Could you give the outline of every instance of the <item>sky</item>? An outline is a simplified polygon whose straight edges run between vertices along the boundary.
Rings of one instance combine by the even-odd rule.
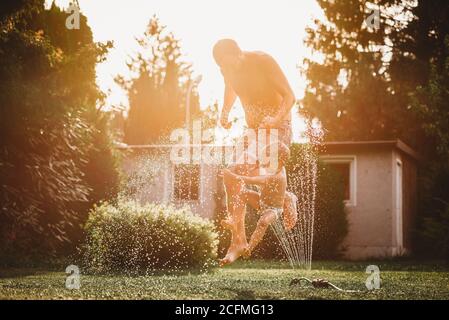
[[[97,67],[97,81],[100,89],[106,93],[108,106],[128,105],[125,92],[113,82],[117,74],[128,74],[126,63],[130,56],[137,51],[138,46],[135,39],[143,34],[150,19],[155,14],[180,41],[185,61],[192,63],[195,75],[202,75],[202,80],[198,88],[202,107],[206,107],[216,101],[221,105],[223,98],[224,84],[221,74],[212,57],[212,48],[216,41],[222,38],[233,38],[243,50],[255,50],[267,52],[275,58],[284,72],[299,100],[303,97],[305,82],[298,68],[305,57],[311,55],[310,50],[303,45],[307,25],[311,25],[314,18],[322,18],[322,12],[315,0],[141,0],[78,0],[81,11],[87,17],[89,25],[92,29],[95,41],[105,42],[110,40],[114,42],[114,48],[110,52],[106,61]],[[292,109],[294,140],[299,142],[304,123],[295,110]],[[229,116],[242,119],[233,128],[233,135],[238,135],[243,123],[243,113],[239,101]],[[55,0],[59,6],[66,8],[70,0]]]

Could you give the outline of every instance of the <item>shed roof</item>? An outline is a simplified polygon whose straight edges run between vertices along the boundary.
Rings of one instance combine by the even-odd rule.
[[[331,141],[323,143],[325,147],[326,151],[330,151],[330,152],[338,150],[342,148],[366,148],[385,147],[394,148],[400,151],[409,156],[415,160],[420,161],[422,158],[417,152],[401,140],[399,138],[394,140],[381,140],[359,141]]]

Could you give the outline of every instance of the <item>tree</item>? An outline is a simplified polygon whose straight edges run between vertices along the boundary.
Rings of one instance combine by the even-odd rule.
[[[308,29],[307,45],[314,51],[322,55],[323,61],[305,59],[305,73],[308,83],[301,113],[309,117],[318,117],[327,132],[326,140],[360,140],[401,138],[414,145],[417,134],[411,129],[416,122],[415,117],[408,109],[406,105],[398,103],[395,93],[391,85],[391,76],[388,70],[388,58],[391,51],[391,33],[403,24],[396,17],[399,10],[407,17],[412,1],[384,0],[371,1],[380,9],[380,27],[377,31],[369,28],[363,23],[369,15],[364,1],[355,0],[341,1],[320,0],[319,3],[326,15],[327,21],[317,21],[315,26]]]
[[[87,213],[77,211],[81,203],[91,203],[105,196],[106,190],[99,192],[89,167],[96,161],[95,150],[101,151],[104,158],[109,154],[105,150],[107,142],[103,141],[97,146],[98,137],[107,133],[100,120],[104,117],[96,109],[97,103],[101,103],[102,95],[95,83],[95,64],[104,57],[109,45],[93,43],[91,32],[85,17],[81,17],[81,29],[73,33],[65,28],[65,13],[53,4],[50,10],[44,10],[44,0],[16,1],[3,1],[0,7],[0,131],[2,138],[0,149],[0,176],[2,182],[0,200],[2,207],[0,214],[0,254],[3,258],[28,256],[33,253],[53,256],[72,240],[71,235],[79,229]],[[118,176],[114,168],[110,167],[106,174],[111,177]],[[109,186],[115,185],[112,178]]]
[[[129,103],[129,112],[125,127],[125,142],[129,144],[144,144],[159,141],[173,129],[183,125],[185,112],[187,91],[192,83],[191,74],[192,76],[191,66],[183,61],[179,42],[172,33],[168,32],[166,26],[161,25],[157,18],[153,16],[142,38],[137,39],[141,49],[128,65],[129,69],[136,78],[126,79],[122,76],[118,76],[116,80],[128,93]],[[191,96],[191,112],[193,116],[199,114],[199,98],[193,87],[194,92]]]

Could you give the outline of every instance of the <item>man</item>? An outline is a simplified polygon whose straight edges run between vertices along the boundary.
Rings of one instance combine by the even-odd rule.
[[[228,129],[232,126],[228,119],[230,110],[238,96],[245,112],[245,119],[249,128],[256,131],[263,128],[268,130],[277,129],[278,139],[288,147],[291,143],[292,134],[291,125],[291,116],[290,112],[295,102],[295,96],[284,74],[274,59],[267,53],[242,51],[233,39],[222,39],[216,43],[213,49],[213,57],[220,68],[224,78],[225,84],[224,102],[220,122],[224,128]],[[246,205],[239,197],[239,187],[234,180],[225,178],[224,183],[226,188],[228,209],[237,231],[233,231],[230,247],[225,257],[221,262],[222,265],[231,263],[237,259],[244,253],[247,243],[244,225]],[[243,175],[251,175],[252,166],[243,166],[238,164],[230,168],[233,172]],[[290,203],[294,202],[293,195],[288,193],[287,197]],[[295,215],[297,213],[290,209],[287,214]]]

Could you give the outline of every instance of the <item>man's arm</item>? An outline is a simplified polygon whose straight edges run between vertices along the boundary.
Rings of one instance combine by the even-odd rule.
[[[296,99],[288,81],[280,67],[276,61],[269,55],[265,61],[267,70],[271,79],[272,84],[275,89],[282,97],[282,102],[278,112],[274,117],[275,118],[270,118],[263,122],[269,127],[278,127],[283,120],[287,118],[294,104]]]
[[[229,117],[229,113],[237,97],[236,93],[228,81],[227,82],[225,78],[225,84],[224,101],[220,119],[220,124],[221,124],[223,128],[228,129],[232,126],[228,119]]]
[[[234,173],[229,170],[226,170],[227,174],[228,174],[237,180],[243,180],[246,184],[255,185],[261,185],[265,184],[268,177],[266,176],[247,176],[239,175]]]
[[[243,180],[246,184],[253,185],[261,185],[265,184],[268,177],[266,176],[252,176],[254,177],[248,176],[241,176],[237,175],[237,177]]]

